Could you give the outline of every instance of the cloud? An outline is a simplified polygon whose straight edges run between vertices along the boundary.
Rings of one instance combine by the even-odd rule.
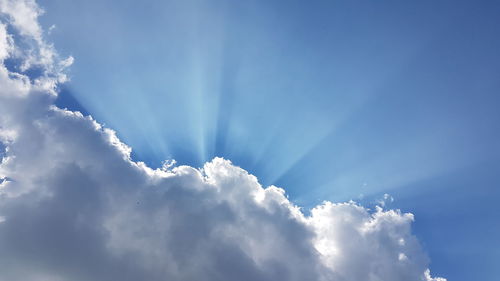
[[[0,169],[0,281],[83,280],[315,280],[375,281],[410,280],[441,281],[446,279],[431,277],[428,267],[429,261],[411,231],[413,215],[380,208],[371,211],[353,202],[337,203],[326,202],[316,207],[307,216],[287,198],[283,189],[272,186],[263,189],[256,178],[227,160],[215,158],[200,169],[187,166],[166,165],[161,169],[152,169],[143,163],[131,161],[131,149],[120,141],[112,130],[103,127],[90,117],[53,106],[58,83],[65,81],[64,68],[71,64],[72,59],[61,59],[50,44],[45,43],[37,18],[41,11],[33,1],[0,1],[1,20],[0,36],[0,140],[4,149]],[[35,67],[42,69],[36,77],[26,75],[23,71]],[[19,67],[7,68],[6,61],[14,58]]]

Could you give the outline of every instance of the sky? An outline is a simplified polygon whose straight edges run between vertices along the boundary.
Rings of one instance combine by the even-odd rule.
[[[175,208],[175,200],[157,201],[148,189],[149,185],[167,186],[178,184],[183,192],[173,192],[172,197],[189,204],[204,202],[198,210],[182,206],[176,212],[200,223],[199,230],[211,229],[201,222],[219,221],[236,238],[244,236],[247,246],[224,245],[225,253],[211,252],[220,241],[210,240],[194,253],[202,256],[211,253],[223,259],[211,279],[232,278],[223,260],[229,255],[251,257],[256,265],[252,267],[240,258],[241,272],[249,271],[249,280],[304,278],[315,280],[438,280],[423,275],[429,263],[432,275],[454,280],[495,280],[500,273],[495,263],[500,259],[499,187],[500,121],[500,39],[498,35],[500,3],[493,1],[225,1],[214,0],[162,1],[78,1],[42,0],[38,2],[45,12],[35,19],[11,3],[29,3],[33,13],[33,1],[2,1],[4,19],[18,47],[40,50],[39,59],[9,51],[2,58],[5,70],[28,76],[35,93],[37,78],[44,77],[52,86],[42,89],[56,97],[40,101],[29,93],[25,107],[32,111],[17,124],[4,123],[1,127],[30,132],[29,122],[49,115],[54,120],[36,121],[47,128],[33,138],[47,138],[63,148],[42,145],[36,162],[75,163],[63,169],[52,164],[35,174],[46,181],[44,190],[54,188],[56,207],[39,208],[50,218],[66,205],[56,199],[74,198],[58,186],[62,183],[72,182],[83,199],[75,202],[85,210],[84,199],[102,196],[101,191],[80,191],[81,180],[117,195],[116,186],[125,181],[127,195],[112,202],[93,203],[106,215],[86,214],[91,222],[104,220],[110,241],[95,234],[105,231],[97,227],[84,228],[97,237],[89,256],[99,253],[101,244],[142,259],[151,268],[149,280],[166,276],[188,280],[201,274],[207,263],[200,257],[197,268],[182,276],[170,269],[163,276],[144,249],[163,242],[156,240],[162,228],[161,210]],[[395,251],[381,236],[363,237],[363,250],[348,246],[356,243],[346,238],[360,220],[378,224],[377,214],[388,216],[397,227],[382,233],[408,236],[408,225],[418,241],[398,257],[400,263],[410,259],[411,266],[396,270],[392,261],[374,247]],[[232,215],[269,225],[269,238],[293,232],[285,245],[298,244],[290,262],[269,255],[267,245],[255,249],[252,225],[223,220],[214,205]],[[259,201],[251,206],[237,202],[247,202],[253,193],[215,195],[192,187],[213,184],[223,191],[227,182],[269,192],[270,202],[286,202],[285,211],[278,211]],[[15,178],[27,177],[10,166],[33,165],[16,155],[20,165],[2,161],[3,182],[15,182],[32,195],[32,187]],[[0,212],[9,223],[8,214],[18,217],[27,196],[15,194]],[[153,213],[158,220],[145,232],[143,240],[135,236],[137,230],[129,224]],[[32,151],[10,139],[19,133],[5,133],[1,142],[7,156],[18,151]],[[63,273],[53,264],[33,265],[49,275],[59,271],[61,278],[89,278],[73,270]],[[375,258],[381,260],[383,271],[354,274]],[[134,200],[143,205],[129,223],[125,218],[131,212],[121,204]],[[75,117],[65,111],[42,113],[48,103],[84,113]],[[175,248],[173,256],[163,258],[182,269],[182,248]],[[106,252],[104,264],[118,270],[127,261],[116,261]],[[157,170],[165,160],[174,159],[184,168]],[[320,263],[314,259],[306,231],[314,232],[313,248],[321,253]],[[259,260],[279,259],[277,270],[260,267]],[[346,261],[329,251],[341,244],[345,245]],[[105,176],[91,165],[100,161],[112,170]],[[72,251],[68,245],[48,260],[55,261]],[[329,229],[321,218],[330,209],[338,209],[327,219],[333,227]],[[280,212],[290,212],[297,221],[289,225]],[[105,128],[91,129],[89,115]],[[184,246],[180,230],[171,240]],[[239,176],[244,170],[259,179],[256,187],[252,177]],[[303,215],[295,215],[293,204],[303,207]],[[286,195],[274,189],[264,189],[271,184],[282,188]],[[98,269],[94,280],[107,280]],[[9,280],[23,277],[13,269]],[[70,244],[76,237],[60,234]],[[23,229],[13,223],[11,234]],[[117,149],[125,155],[125,161],[115,155]],[[152,185],[148,177],[163,178]],[[131,241],[140,241],[136,246],[123,246]],[[11,236],[3,235],[0,222],[0,241]],[[114,155],[101,160],[98,153]],[[178,221],[179,229],[187,231],[186,225]],[[326,266],[329,270],[319,269],[309,264]],[[80,132],[68,125],[75,121]],[[42,54],[54,54],[51,62]],[[132,273],[145,276],[142,268]],[[2,115],[14,114],[4,107]],[[23,69],[22,62],[35,61]],[[405,215],[408,211],[414,215],[415,221]],[[5,251],[21,252],[13,246]],[[16,10],[22,20],[14,21]],[[387,209],[374,212],[376,205]],[[305,268],[292,269],[301,262]],[[121,228],[127,235],[115,234]],[[199,210],[210,213],[203,218]],[[397,208],[404,213],[390,213]],[[109,276],[120,276],[110,270]]]

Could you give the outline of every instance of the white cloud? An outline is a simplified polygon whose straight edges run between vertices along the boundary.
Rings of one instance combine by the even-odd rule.
[[[276,187],[263,188],[255,177],[224,159],[216,158],[199,169],[186,166],[175,167],[167,163],[162,169],[154,170],[130,159],[130,148],[121,142],[112,130],[103,128],[95,121],[78,113],[56,108],[53,104],[55,86],[63,79],[62,70],[73,61],[59,59],[53,48],[44,43],[37,20],[41,10],[31,1],[0,1],[0,11],[5,15],[0,31],[0,139],[6,150],[0,166],[0,259],[0,281],[65,280],[330,280],[375,281],[410,280],[441,281],[445,279],[431,277],[428,267],[428,260],[411,231],[412,215],[379,208],[372,212],[352,202],[337,204],[326,202],[313,209],[310,216],[304,216],[297,207],[288,200],[283,189]],[[15,28],[22,36],[35,38],[35,44],[28,47],[38,50],[23,59],[40,62],[45,71],[39,77],[29,77],[5,68],[4,59],[16,55],[12,48],[22,53],[6,31],[5,24]],[[49,48],[51,60],[45,60],[47,55],[42,49]]]
[[[43,12],[43,10],[39,8],[33,0],[30,1],[28,0],[21,1],[17,0],[2,0],[0,3],[0,11],[3,14],[8,16],[10,20],[10,24],[14,26],[23,36],[35,38],[37,40],[42,40],[42,31],[37,19]]]

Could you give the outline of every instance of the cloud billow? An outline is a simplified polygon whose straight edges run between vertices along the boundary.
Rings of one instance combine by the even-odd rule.
[[[429,261],[410,229],[414,216],[394,210],[378,209],[371,211],[353,202],[337,203],[326,202],[314,208],[307,216],[287,198],[283,189],[272,186],[263,188],[255,177],[225,159],[215,158],[200,169],[184,166],[151,169],[143,163],[131,161],[131,150],[117,138],[113,131],[103,127],[92,118],[53,106],[58,84],[66,80],[63,69],[71,64],[72,59],[62,59],[45,40],[37,19],[41,11],[33,1],[0,0],[0,61],[0,139],[4,149],[0,169],[0,281],[85,280],[249,280],[316,280],[375,281],[410,280],[441,281],[446,279],[431,277],[428,268]],[[17,68],[7,69],[4,62],[14,58],[19,64]],[[24,73],[31,68],[42,68],[36,78]]]

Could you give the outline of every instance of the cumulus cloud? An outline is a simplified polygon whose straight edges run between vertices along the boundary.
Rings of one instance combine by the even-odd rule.
[[[53,106],[58,83],[65,81],[64,68],[71,64],[72,58],[63,59],[58,56],[53,47],[45,42],[37,18],[42,11],[32,0],[0,0],[1,24],[0,29],[0,124],[1,155],[0,178],[0,281],[77,280],[298,280],[393,281],[442,281],[446,279],[432,277],[428,268],[429,261],[411,231],[413,215],[380,208],[371,211],[353,202],[337,203],[326,202],[316,207],[307,216],[287,198],[283,189],[273,186],[263,188],[256,178],[227,160],[215,158],[200,169],[169,164],[155,170],[130,158],[131,149],[120,141],[112,130],[104,128],[92,118]],[[43,69],[37,77],[28,77],[23,71],[33,67]],[[13,58],[18,67],[7,67],[5,62]]]

